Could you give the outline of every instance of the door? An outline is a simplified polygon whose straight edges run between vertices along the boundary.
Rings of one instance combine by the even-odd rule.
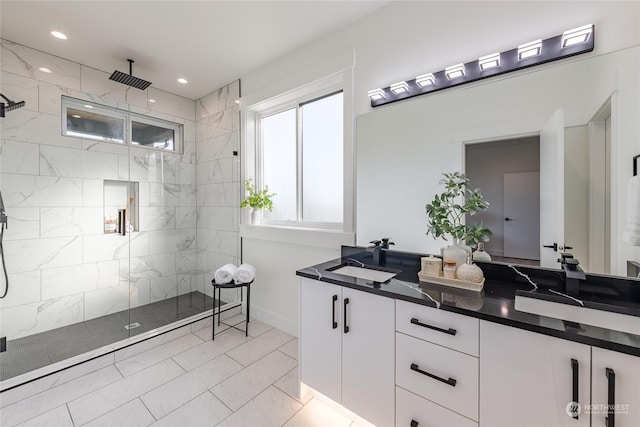
[[[540,172],[524,172],[522,173],[508,173],[504,174],[503,198],[504,204],[504,257],[536,260],[540,260]]]
[[[395,307],[393,299],[359,291],[348,288],[342,288],[343,301],[342,306],[345,311],[342,339],[342,405],[361,416],[376,426],[392,426],[394,422],[395,346]]]
[[[637,427],[640,419],[640,358],[599,348],[593,346],[592,353],[592,388],[593,392],[592,403],[592,426]],[[612,419],[605,409],[609,405],[613,405],[615,412]],[[609,418],[609,422],[605,424],[605,418]]]
[[[557,260],[559,256],[559,252],[563,252],[564,240],[564,111],[559,108],[541,130],[540,135],[540,266],[548,268],[558,268]]]
[[[590,426],[590,416],[580,412],[577,419],[572,417],[576,414],[570,409],[584,408],[590,401],[590,346],[502,325],[490,322],[480,321],[480,387],[479,391],[480,407],[480,427],[532,427],[549,426],[586,427]]]
[[[309,279],[301,278],[301,287],[300,362],[301,381],[326,396],[337,402],[341,402],[341,342],[342,336],[341,299],[341,287]]]

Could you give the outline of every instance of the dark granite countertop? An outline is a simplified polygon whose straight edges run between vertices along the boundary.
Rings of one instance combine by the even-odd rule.
[[[394,251],[388,251],[384,266],[374,266],[371,253],[360,247],[343,247],[341,258],[298,270],[296,275],[397,299],[429,306],[481,319],[632,355],[640,356],[640,335],[613,330],[522,312],[515,309],[515,293],[525,295],[534,288],[523,276],[518,274],[510,265],[498,263],[478,263],[485,273],[485,284],[481,292],[460,289],[421,281],[416,274],[420,269],[420,258],[425,255]],[[595,307],[602,301],[616,306],[621,313],[633,315],[640,321],[640,280],[594,275],[587,275],[588,279],[580,296],[585,302],[585,307],[590,300]],[[552,294],[544,290],[557,289],[562,283],[562,271],[517,265],[517,270],[530,276],[534,282],[540,286],[539,292],[548,300],[553,300]],[[360,262],[374,269],[397,272],[397,277],[383,283],[376,283],[330,271],[344,265],[359,265]]]

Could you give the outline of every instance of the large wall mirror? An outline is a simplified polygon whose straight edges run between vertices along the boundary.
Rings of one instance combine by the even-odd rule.
[[[426,235],[425,204],[443,189],[438,184],[443,172],[464,171],[472,178],[472,186],[480,188],[491,205],[490,210],[472,220],[480,220],[495,233],[486,246],[490,254],[500,257],[514,255],[513,218],[506,212],[514,203],[504,191],[515,188],[516,196],[532,202],[525,211],[537,210],[541,228],[515,238],[515,247],[526,242],[530,253],[510,257],[530,259],[545,267],[560,267],[556,262],[558,255],[549,245],[569,246],[586,271],[626,276],[628,260],[640,261],[640,249],[620,240],[627,216],[627,184],[632,175],[633,158],[640,150],[640,46],[607,54],[573,58],[378,108],[357,118],[357,244],[362,245],[381,237],[392,237],[398,249],[424,253],[438,253],[447,242]],[[521,180],[538,181],[539,188],[530,188]]]

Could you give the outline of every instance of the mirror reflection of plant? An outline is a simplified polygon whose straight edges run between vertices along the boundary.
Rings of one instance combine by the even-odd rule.
[[[252,182],[251,178],[245,180],[245,189],[248,194],[248,196],[241,202],[240,207],[246,207],[248,206],[252,208],[265,209],[265,208],[272,212],[273,207],[273,203],[272,198],[278,194],[276,193],[269,193],[269,189],[268,184],[262,191],[257,191],[255,187]]]
[[[481,225],[464,225],[463,220],[467,213],[472,216],[488,208],[489,204],[483,197],[479,189],[468,189],[469,180],[464,173],[458,172],[443,173],[444,177],[438,183],[445,186],[445,192],[436,195],[431,203],[426,205],[426,212],[428,216],[428,225],[427,234],[431,234],[435,238],[443,237],[446,241],[446,234],[456,238],[471,246],[477,246],[477,242],[487,241],[492,232],[487,228]]]

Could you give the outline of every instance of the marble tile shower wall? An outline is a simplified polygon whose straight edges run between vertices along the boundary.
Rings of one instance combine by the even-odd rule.
[[[194,101],[152,88],[140,91],[109,80],[109,74],[1,39],[0,91],[14,101],[25,100],[25,107],[8,113],[0,120],[1,144],[0,184],[8,216],[8,226],[4,238],[5,257],[10,281],[9,293],[0,303],[0,335],[14,339],[156,301],[198,289],[196,230],[196,129]],[[61,98],[62,94],[184,124],[184,153],[178,154],[61,136]],[[103,180],[139,181],[139,230],[125,237],[103,233]],[[53,71],[50,75],[39,71],[38,67],[46,67]]]
[[[197,225],[198,235],[197,240],[199,280],[204,286],[208,294],[212,295],[210,283],[213,272],[219,267],[227,263],[239,264],[239,224],[240,182],[239,157],[232,154],[239,148],[239,106],[236,101],[240,98],[240,82],[236,81],[196,101],[196,170],[198,221]],[[232,290],[221,298],[227,301],[235,298]]]

